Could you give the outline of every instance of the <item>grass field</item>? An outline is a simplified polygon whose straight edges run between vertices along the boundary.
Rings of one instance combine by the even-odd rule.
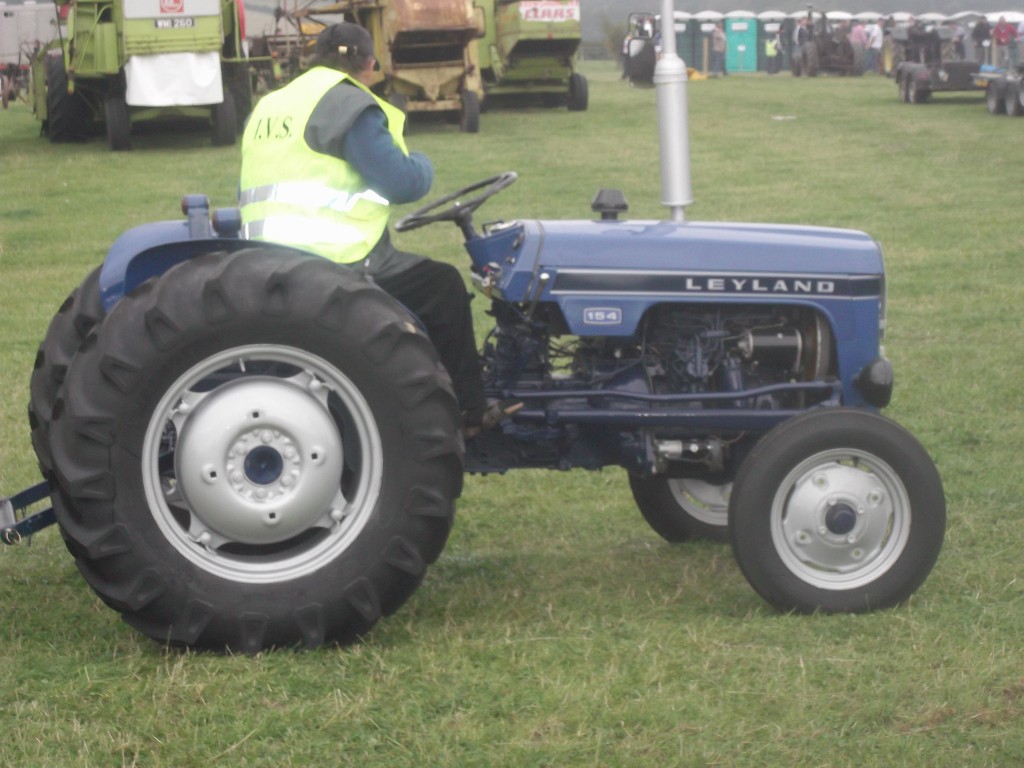
[[[1016,766],[1024,764],[1024,584],[1021,553],[1024,342],[1020,305],[1023,121],[991,117],[978,94],[938,96],[931,105],[900,105],[892,82],[880,78],[796,80],[785,74],[695,82],[689,88],[695,198],[690,219],[787,222],[862,228],[883,243],[888,268],[889,324],[885,347],[898,377],[890,414],[929,448],[943,476],[950,513],[946,546],[929,580],[904,607],[863,616],[782,616],[769,609],[745,583],[727,547],[703,543],[669,546],[648,529],[632,503],[622,471],[517,474],[468,480],[449,546],[412,600],[356,647],[235,657],[169,652],[137,635],[92,595],[53,529],[23,547],[0,550],[0,724],[0,765],[23,766],[858,766]],[[133,152],[110,154],[102,142],[54,147],[42,139],[27,107],[0,112],[0,318],[4,342],[0,347],[0,491],[10,494],[38,479],[25,413],[34,354],[54,311],[124,228],[177,215],[181,193],[206,192],[217,205],[232,205],[237,183],[238,148],[212,148],[205,133],[181,130],[137,136]],[[502,170],[519,170],[520,181],[482,209],[483,218],[586,218],[598,187],[622,188],[637,218],[662,217],[653,91],[629,90],[609,64],[590,64],[591,106],[585,113],[538,109],[488,111],[479,134],[465,135],[443,122],[415,121],[408,143],[435,159],[436,196]],[[399,244],[468,267],[454,226],[439,225],[401,236]]]

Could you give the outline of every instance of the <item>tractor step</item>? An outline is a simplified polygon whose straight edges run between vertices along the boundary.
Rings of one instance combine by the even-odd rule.
[[[10,497],[0,499],[0,537],[4,544],[11,545],[21,543],[24,539],[56,522],[56,517],[52,507],[30,514],[25,514],[30,507],[48,498],[50,494],[49,482],[43,481]]]

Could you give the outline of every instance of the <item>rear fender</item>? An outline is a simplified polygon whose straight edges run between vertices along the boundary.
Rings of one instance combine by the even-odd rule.
[[[215,251],[233,251],[249,246],[249,241],[240,238],[240,216],[237,209],[217,209],[211,218],[207,198],[200,195],[188,195],[182,199],[182,210],[187,218],[183,221],[164,221],[142,225],[124,232],[109,249],[100,273],[100,295],[106,312],[110,312],[120,299],[150,278],[160,275],[178,263]]]
[[[122,298],[148,279],[161,275],[176,264],[211,252],[237,250],[251,245],[248,241],[239,239],[229,240],[218,238],[196,240],[188,239],[183,224],[179,222],[161,222],[137,228],[123,234],[110,249],[100,273],[100,292],[105,311],[109,313]],[[146,242],[145,247],[140,248],[137,238]],[[154,235],[160,239],[154,243]]]

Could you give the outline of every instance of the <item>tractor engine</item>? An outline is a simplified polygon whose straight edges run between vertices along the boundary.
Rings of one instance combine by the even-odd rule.
[[[552,466],[563,460],[549,449],[558,444],[576,466],[597,466],[611,462],[634,467],[647,462],[663,475],[727,479],[753,441],[745,428],[694,429],[689,422],[661,423],[643,437],[637,432],[644,414],[672,414],[698,410],[779,411],[808,408],[829,399],[832,389],[789,386],[798,382],[828,381],[836,370],[830,326],[814,309],[790,306],[662,304],[649,309],[633,337],[570,335],[555,305],[539,305],[523,314],[514,304],[494,302],[492,312],[498,322],[482,351],[486,385],[491,396],[522,398],[529,409],[561,414],[573,413],[574,426],[516,427],[519,448],[504,458],[519,466]],[[615,420],[620,428],[608,430],[582,425],[590,418]],[[721,393],[737,392],[737,398],[721,398]]]
[[[748,390],[782,382],[815,380],[827,376],[831,368],[829,330],[813,311],[798,308],[745,306],[700,307],[664,305],[651,310],[642,324],[640,341],[624,345],[614,338],[581,339],[576,352],[574,369],[578,378],[600,387],[602,382],[621,381],[626,370],[641,374],[649,392],[657,394],[691,394]],[[763,394],[754,401],[737,402],[736,407],[774,409],[808,405],[795,400],[799,394]]]

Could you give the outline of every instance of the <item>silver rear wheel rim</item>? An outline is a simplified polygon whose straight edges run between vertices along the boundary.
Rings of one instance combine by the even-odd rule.
[[[285,581],[312,574],[347,550],[374,513],[383,477],[383,445],[371,408],[354,383],[338,368],[317,355],[286,345],[251,345],[224,350],[193,365],[168,388],[151,415],[143,443],[142,478],[147,502],[160,531],[178,553],[202,570],[232,581],[257,585]]]

